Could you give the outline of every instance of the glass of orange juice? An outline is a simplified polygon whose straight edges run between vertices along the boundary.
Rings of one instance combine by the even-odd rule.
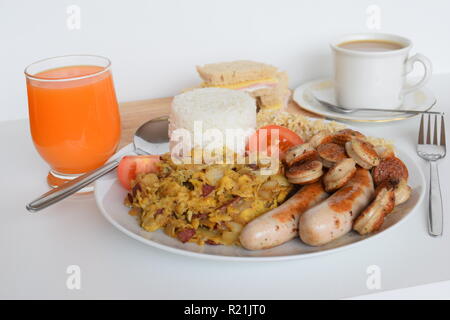
[[[47,177],[47,182],[51,187],[55,187],[82,174],[99,167],[115,152],[119,142],[121,129],[120,118],[111,70],[111,63],[107,58],[90,55],[72,55],[50,58],[36,62],[28,66],[25,70],[28,97],[29,115],[31,133],[34,144],[41,157],[49,164],[51,168]],[[88,187],[79,192],[85,192],[93,189]]]

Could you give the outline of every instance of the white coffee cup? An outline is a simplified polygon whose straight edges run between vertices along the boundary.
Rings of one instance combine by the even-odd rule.
[[[349,108],[361,108],[365,107],[376,108],[389,108],[394,109],[401,106],[406,94],[416,90],[425,85],[431,77],[432,67],[430,60],[421,54],[415,54],[409,58],[409,53],[412,47],[411,41],[403,37],[388,34],[374,33],[365,33],[361,34],[352,34],[341,37],[331,43],[334,61],[334,76],[335,96],[337,104]],[[350,49],[348,43],[357,43],[361,41],[372,41],[376,43],[397,43],[399,48],[382,51],[363,51],[355,48]],[[413,86],[406,86],[406,77],[412,70],[416,62],[422,63],[424,67],[424,74],[421,80]]]

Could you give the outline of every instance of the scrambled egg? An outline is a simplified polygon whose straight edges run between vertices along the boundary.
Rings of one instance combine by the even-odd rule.
[[[184,242],[194,242],[201,245],[206,244],[221,244],[228,245],[239,244],[238,238],[241,230],[245,224],[262,214],[276,207],[283,202],[292,189],[292,185],[285,178],[280,164],[279,173],[272,175],[261,175],[258,166],[239,164],[221,164],[205,165],[201,164],[177,165],[171,161],[169,153],[162,157],[159,173],[139,174],[132,184],[133,188],[125,200],[125,204],[130,207],[130,214],[138,216],[141,227],[148,231],[163,229],[165,233]]]

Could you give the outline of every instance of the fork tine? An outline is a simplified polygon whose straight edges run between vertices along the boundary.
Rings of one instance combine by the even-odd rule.
[[[441,115],[441,130],[440,145],[446,147],[445,132],[444,115]]]
[[[418,144],[424,144],[424,116],[423,114],[421,115],[420,126],[419,131]],[[442,142],[442,139],[441,140]]]
[[[434,118],[434,126],[433,143],[434,145],[438,145],[438,138],[437,135],[438,137],[437,129],[438,131],[437,124],[437,115],[435,115]]]
[[[430,127],[431,122],[430,120],[431,116],[429,114],[428,116],[428,120],[427,131],[427,135],[426,142],[427,144],[431,144],[431,125]]]

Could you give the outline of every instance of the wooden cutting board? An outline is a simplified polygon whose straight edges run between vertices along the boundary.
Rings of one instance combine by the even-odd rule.
[[[118,148],[120,148],[132,142],[132,138],[135,131],[140,125],[153,118],[169,114],[170,105],[173,98],[171,97],[167,97],[165,98],[161,98],[128,102],[121,103],[120,108],[122,123],[122,132],[121,141]],[[302,109],[298,105],[298,104],[291,100],[286,111],[313,117],[319,117]]]

